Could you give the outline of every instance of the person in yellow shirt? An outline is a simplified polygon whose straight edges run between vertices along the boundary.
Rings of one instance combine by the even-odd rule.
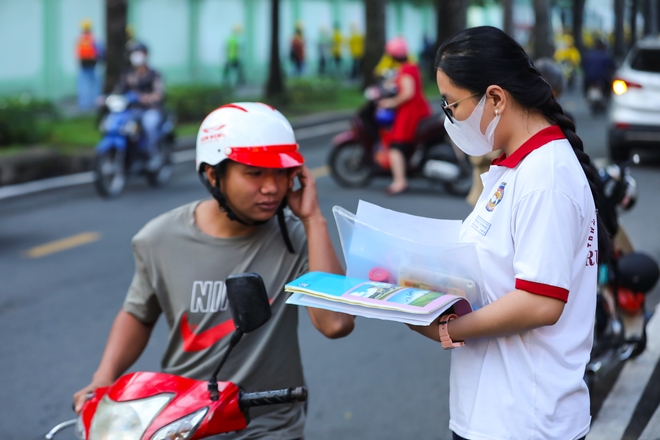
[[[359,77],[361,72],[362,61],[364,54],[364,35],[359,30],[356,24],[351,24],[351,31],[349,41],[349,45],[352,62],[352,66],[350,78],[355,79]]]
[[[335,64],[335,68],[337,75],[341,75],[342,53],[342,47],[344,40],[339,23],[335,23],[333,32],[332,36],[331,47],[331,54]]]
[[[577,70],[580,65],[581,59],[580,53],[574,44],[574,40],[572,36],[568,34],[566,34],[560,37],[554,54],[554,58],[562,67],[569,90],[573,87]]]

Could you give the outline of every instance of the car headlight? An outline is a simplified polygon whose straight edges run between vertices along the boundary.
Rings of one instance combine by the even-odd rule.
[[[141,438],[147,428],[156,416],[175,395],[171,393],[166,393],[144,399],[122,402],[113,401],[106,395],[99,403],[90,428],[89,437],[95,440],[131,440]]]
[[[191,437],[200,423],[203,419],[208,411],[208,407],[205,407],[178,420],[158,430],[151,438],[151,440],[171,440],[169,439],[185,440]]]

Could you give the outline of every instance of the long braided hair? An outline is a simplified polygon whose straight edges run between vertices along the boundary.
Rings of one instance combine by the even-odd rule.
[[[450,79],[455,86],[466,89],[478,95],[475,99],[480,100],[490,85],[497,85],[508,92],[518,104],[527,109],[539,111],[550,122],[559,126],[569,142],[586,175],[597,210],[600,204],[600,183],[597,172],[584,150],[583,143],[575,132],[575,126],[571,119],[566,116],[561,106],[555,99],[550,86],[540,73],[529,56],[515,40],[499,29],[488,26],[465,29],[443,44],[438,50],[435,61],[435,68],[443,71]],[[598,236],[599,258],[610,256],[612,251],[611,239],[598,213]]]

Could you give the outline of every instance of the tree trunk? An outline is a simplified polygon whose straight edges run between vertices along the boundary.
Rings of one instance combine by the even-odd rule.
[[[365,0],[365,20],[366,24],[365,45],[365,49],[362,66],[363,72],[363,88],[369,86],[373,80],[373,72],[383,53],[386,41],[385,26],[385,0]]]
[[[105,94],[111,93],[120,80],[121,74],[125,65],[125,55],[127,16],[128,5],[127,0],[105,0],[106,12],[106,40],[107,44],[105,57],[106,65],[105,80],[103,90]]]
[[[286,101],[286,92],[279,51],[279,34],[280,0],[271,0],[271,35],[269,73],[266,88],[266,97],[281,102]]]
[[[630,22],[631,36],[628,48],[629,47],[633,47],[631,46],[636,43],[637,38],[637,17],[639,10],[639,0],[632,0],[630,8]]]
[[[553,56],[554,50],[551,40],[550,6],[549,4],[549,0],[534,0],[533,2],[535,13],[535,24],[533,33],[534,43],[533,47],[534,53],[534,58],[551,57]]]
[[[615,19],[614,40],[614,57],[619,62],[622,60],[626,53],[626,45],[624,39],[624,24],[625,4],[625,0],[614,0],[614,15]]]
[[[658,33],[658,14],[658,0],[645,0],[644,21],[644,36],[655,35]]]
[[[573,0],[573,16],[572,31],[574,39],[575,45],[579,52],[583,55],[585,50],[584,45],[584,41],[582,35],[582,31],[584,19],[584,8],[586,0]]]
[[[437,20],[437,37],[436,46],[438,47],[447,40],[466,28],[467,24],[467,11],[469,0],[436,0]]]
[[[514,8],[514,0],[502,0],[503,14],[503,31],[509,35],[509,36],[514,37],[514,31],[515,33],[513,16]]]

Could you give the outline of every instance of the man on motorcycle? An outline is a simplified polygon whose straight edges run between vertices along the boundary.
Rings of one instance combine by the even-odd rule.
[[[249,392],[304,385],[297,333],[297,308],[286,306],[285,284],[308,271],[344,273],[328,234],[326,220],[320,211],[314,178],[304,164],[290,124],[280,112],[262,103],[237,103],[223,106],[208,115],[199,129],[196,150],[196,166],[201,180],[214,198],[187,204],[160,216],[148,223],[133,239],[136,271],[123,306],[114,322],[103,357],[90,385],[74,394],[75,410],[80,412],[87,392],[112,383],[137,360],[147,343],[159,315],[163,313],[169,327],[168,342],[161,363],[164,372],[202,380],[210,378],[228,344],[234,327],[228,307],[224,280],[233,273],[257,272],[265,281],[273,316],[265,326],[247,336],[229,358],[220,375],[219,380],[235,382]],[[279,438],[302,439],[306,411],[301,404],[269,406],[251,411],[252,420],[247,429],[237,433],[223,435],[222,439]],[[337,338],[348,335],[354,328],[354,316],[309,308],[311,323],[326,337]],[[301,186],[294,190],[296,178]]]
[[[613,58],[608,52],[604,43],[601,39],[595,41],[595,47],[587,51],[584,56],[582,62],[582,66],[584,74],[583,92],[586,97],[588,89],[592,84],[598,86],[605,97],[606,100],[609,99],[611,89],[610,85],[613,74],[616,68]]]
[[[117,92],[122,94],[131,91],[136,93],[143,111],[141,115],[141,124],[147,139],[146,146],[149,159],[147,166],[147,171],[153,171],[158,169],[163,159],[159,153],[158,143],[160,127],[163,121],[163,113],[162,106],[164,99],[164,86],[160,73],[148,66],[148,48],[143,43],[135,43],[129,56],[131,66],[121,77],[120,83],[117,87]]]

